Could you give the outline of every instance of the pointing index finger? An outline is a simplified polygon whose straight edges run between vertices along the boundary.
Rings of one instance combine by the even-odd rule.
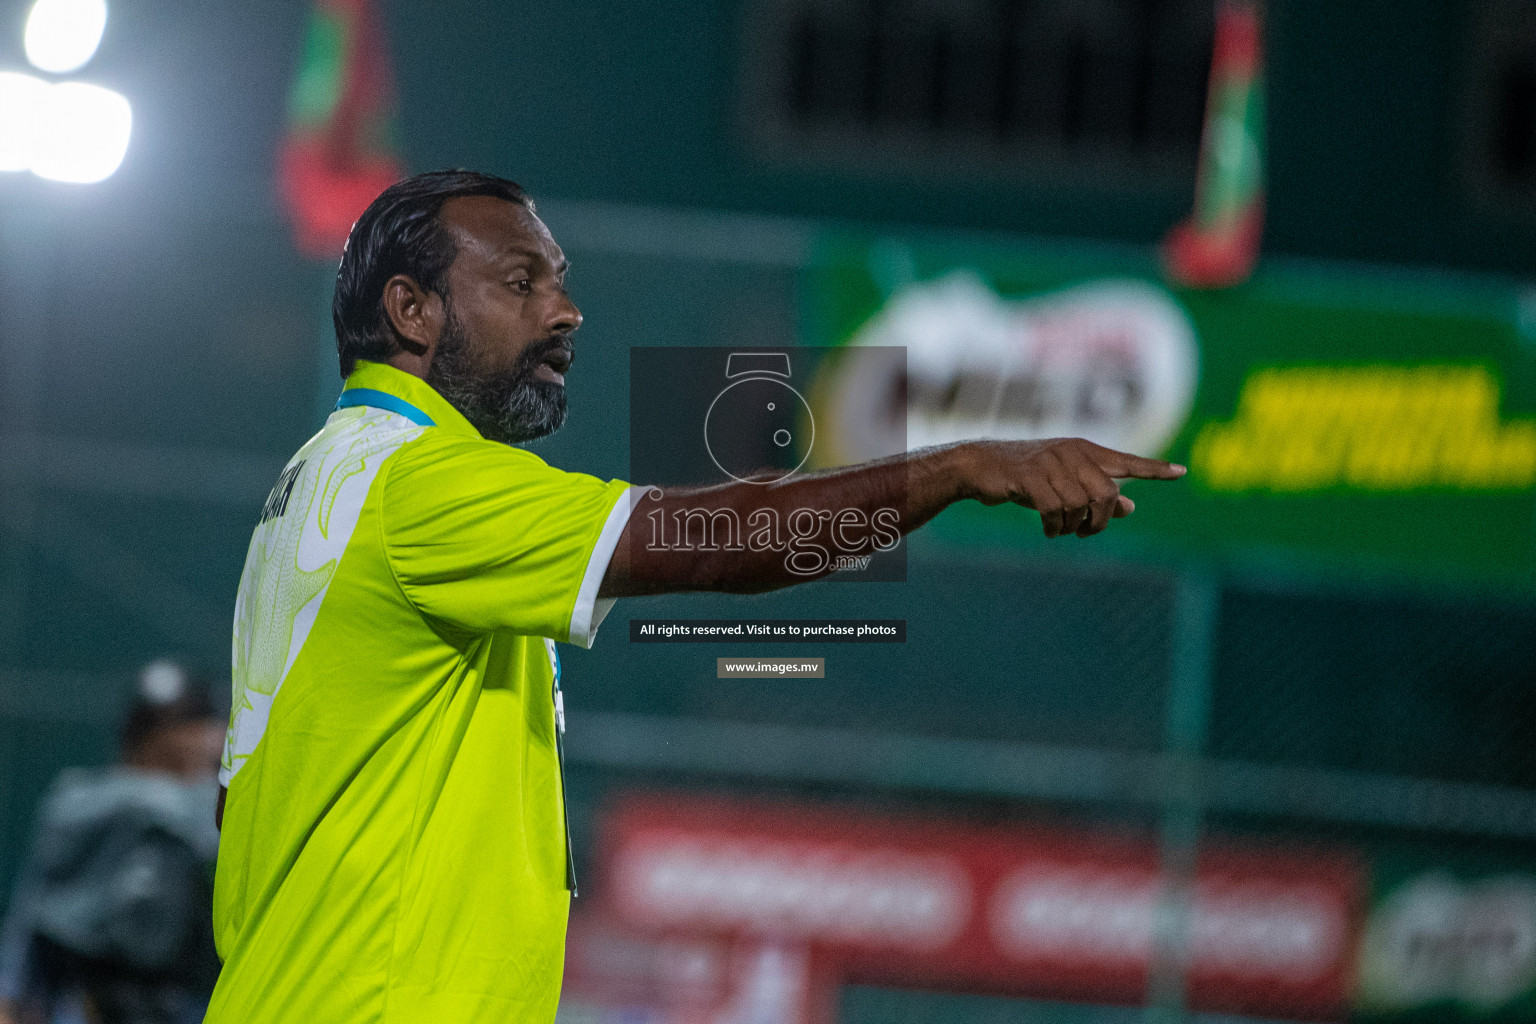
[[[1161,460],[1147,458],[1102,447],[1095,445],[1094,459],[1105,473],[1116,478],[1154,479],[1169,480],[1180,478],[1187,473],[1187,467]]]

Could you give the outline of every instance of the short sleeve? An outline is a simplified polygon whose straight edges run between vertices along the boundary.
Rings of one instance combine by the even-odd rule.
[[[627,484],[552,468],[531,452],[475,438],[436,439],[430,434],[401,450],[386,469],[381,491],[381,525],[386,558],[406,598],[426,616],[472,632],[512,631],[590,647],[599,623],[613,601],[597,599],[598,589],[633,505]]]

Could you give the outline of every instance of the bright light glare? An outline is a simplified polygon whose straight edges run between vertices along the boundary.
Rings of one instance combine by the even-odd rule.
[[[38,176],[56,181],[86,183],[101,181],[116,171],[125,156],[132,127],[132,110],[126,98],[115,92],[98,86],[75,82],[65,82],[49,86],[43,94],[31,168]]]
[[[87,63],[95,53],[101,41],[107,18],[106,0],[36,0],[26,23],[24,41],[26,54],[30,62],[39,69],[54,73],[72,72]]]
[[[10,72],[0,72],[0,171],[23,171],[31,166],[35,150],[36,127],[43,96],[50,88],[45,82],[27,75]]]

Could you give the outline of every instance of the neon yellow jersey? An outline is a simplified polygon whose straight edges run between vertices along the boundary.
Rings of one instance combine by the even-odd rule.
[[[557,727],[558,640],[588,647],[608,605],[596,593],[631,508],[626,483],[556,470],[528,451],[488,441],[424,381],[387,366],[363,363],[347,381],[342,405],[287,466],[260,514],[237,597],[233,651],[234,704],[220,779],[228,788],[215,891],[215,937],[225,964],[206,1020],[219,1024],[440,1024],[552,1020],[558,1000],[570,893]]]

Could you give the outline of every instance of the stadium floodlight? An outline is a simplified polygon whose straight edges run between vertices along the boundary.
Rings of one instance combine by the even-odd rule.
[[[132,111],[127,99],[114,91],[95,85],[70,81],[48,86],[41,96],[31,169],[39,177],[62,182],[93,183],[109,177],[120,165],[127,150],[132,124]]]
[[[13,72],[0,72],[0,171],[24,171],[31,167],[36,147],[37,121],[42,104],[42,95],[51,88],[47,83],[32,76]]]
[[[101,41],[107,18],[106,0],[36,0],[26,23],[24,39],[25,50],[28,60],[40,70],[60,74],[74,71],[85,65],[95,53]]]

